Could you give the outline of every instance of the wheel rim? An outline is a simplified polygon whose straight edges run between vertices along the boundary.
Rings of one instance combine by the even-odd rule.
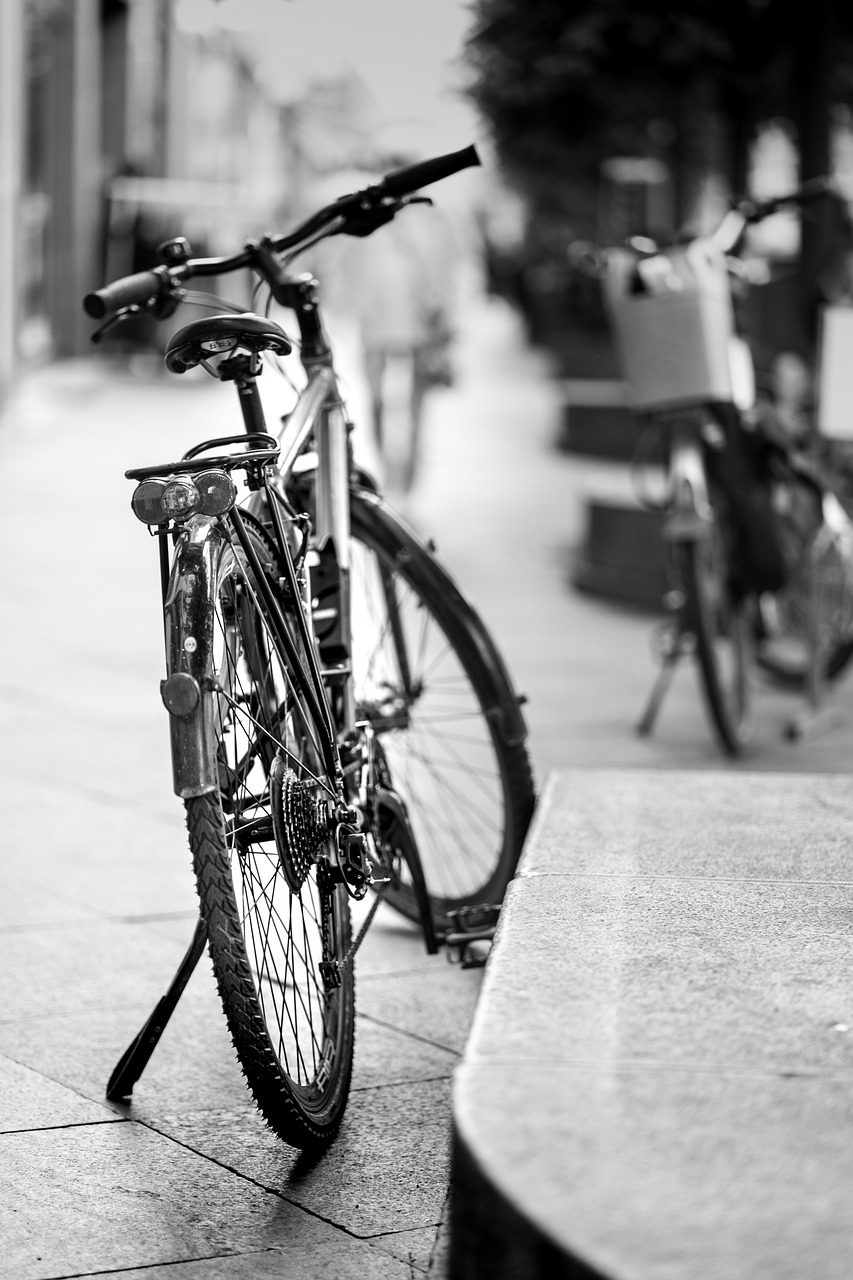
[[[393,558],[367,542],[355,541],[352,550],[353,664],[357,717],[369,720],[379,736],[393,786],[405,797],[429,892],[446,910],[478,899],[489,892],[506,839],[504,783],[489,724],[473,686],[442,625],[421,598],[406,573],[404,557]],[[399,659],[400,647],[395,637],[402,635],[409,669]]]
[[[271,782],[276,759],[284,759],[299,780],[312,780],[317,792],[334,802],[334,789],[325,777],[300,696],[277,653],[264,617],[247,583],[238,554],[226,550],[222,567],[214,644],[219,685],[229,693],[217,701],[220,784],[233,889],[239,924],[245,969],[277,1064],[306,1111],[322,1111],[332,1088],[335,1062],[340,1058],[345,1030],[342,987],[327,992],[322,976],[324,895],[319,889],[316,863],[303,877],[297,893],[289,883],[276,845],[273,807],[277,793]],[[348,942],[346,906],[338,894],[333,932],[333,953],[340,957]]]

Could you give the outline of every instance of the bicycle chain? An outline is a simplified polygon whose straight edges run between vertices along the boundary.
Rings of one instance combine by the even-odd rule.
[[[351,943],[346,954],[338,964],[342,971],[350,967],[357,951],[365,937],[382,899],[381,895],[375,893],[374,900],[364,921],[355,938]]]

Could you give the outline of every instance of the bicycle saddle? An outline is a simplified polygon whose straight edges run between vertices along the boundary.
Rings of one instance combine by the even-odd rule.
[[[215,356],[222,355],[239,346],[258,352],[269,350],[281,355],[287,355],[293,347],[282,328],[269,319],[250,313],[203,317],[181,328],[170,339],[165,350],[165,364],[171,372],[180,374]]]

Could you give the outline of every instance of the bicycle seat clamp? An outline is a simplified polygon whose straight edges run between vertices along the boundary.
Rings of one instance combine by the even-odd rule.
[[[239,348],[255,354],[268,350],[280,355],[291,353],[292,345],[283,329],[272,320],[250,313],[203,317],[181,328],[170,339],[165,350],[165,364],[171,372],[181,374],[203,363],[210,372],[217,373],[207,362],[228,356]]]

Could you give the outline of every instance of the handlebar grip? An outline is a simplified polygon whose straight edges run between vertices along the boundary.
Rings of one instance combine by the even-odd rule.
[[[481,162],[475,146],[473,144],[463,149],[410,165],[392,172],[384,177],[378,185],[383,194],[394,198],[401,197],[418,190],[422,187],[438,181],[466,168],[479,166]]]
[[[83,301],[83,308],[89,316],[95,319],[102,319],[110,313],[132,305],[143,305],[159,295],[162,285],[162,276],[154,271],[145,271],[121,278],[100,289],[87,293]]]
[[[761,201],[746,202],[745,216],[750,223],[757,223],[783,209],[793,207],[805,207],[831,193],[834,190],[832,180],[824,175],[807,180],[797,189],[786,194]]]

